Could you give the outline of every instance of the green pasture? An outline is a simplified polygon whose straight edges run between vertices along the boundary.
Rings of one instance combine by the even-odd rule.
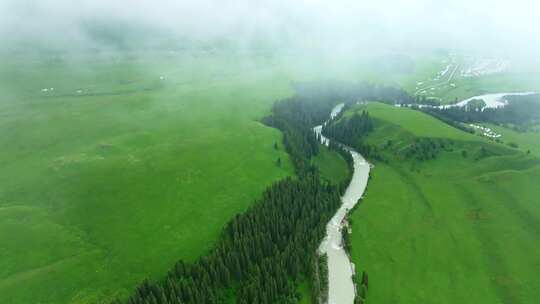
[[[131,56],[111,55],[48,59],[29,57],[2,61],[0,71],[0,287],[0,303],[103,303],[112,297],[126,295],[146,277],[161,278],[177,259],[193,260],[211,248],[225,223],[236,214],[245,211],[271,182],[292,174],[292,168],[283,147],[274,148],[274,142],[282,143],[280,131],[262,125],[259,120],[268,113],[273,102],[291,94],[290,81],[297,76],[285,65],[275,65],[262,59],[245,60],[226,55],[221,58],[199,54],[143,54]],[[275,165],[278,158],[282,161],[281,166]]]
[[[538,200],[540,193],[537,183],[540,178],[540,159],[501,144],[492,143],[452,128],[422,113],[375,103],[357,109],[367,109],[376,120],[376,130],[365,139],[373,145],[383,146],[389,139],[395,143],[392,149],[382,151],[389,162],[376,162],[365,197],[352,215],[352,257],[358,271],[367,271],[369,278],[368,303],[533,303],[540,295],[540,281],[536,271],[540,265],[540,211]],[[410,144],[417,137],[445,138],[453,142],[452,147],[442,152],[434,159],[421,162],[399,158],[396,151]],[[481,147],[489,152],[480,155]]]
[[[313,163],[319,168],[321,175],[322,179],[335,183],[339,183],[347,178],[348,166],[346,162],[341,155],[336,152],[331,150],[326,147],[321,145],[319,150],[319,154],[313,158]]]

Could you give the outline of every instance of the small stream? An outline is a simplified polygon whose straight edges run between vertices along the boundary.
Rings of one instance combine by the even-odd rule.
[[[354,207],[363,194],[367,185],[369,175],[370,167],[369,163],[358,153],[351,148],[346,147],[353,157],[354,165],[354,172],[350,183],[341,199],[342,205],[327,225],[326,230],[326,235],[319,248],[319,253],[328,255],[328,277],[329,287],[328,304],[353,304],[355,296],[355,288],[352,280],[352,276],[354,272],[354,266],[350,260],[342,245],[342,239],[341,230],[343,226],[343,221],[350,209]],[[323,125],[314,128],[314,130],[320,137],[323,144],[328,145],[329,139],[324,137],[321,133]],[[344,104],[340,104],[333,109],[331,113],[331,119],[339,114],[343,108]]]

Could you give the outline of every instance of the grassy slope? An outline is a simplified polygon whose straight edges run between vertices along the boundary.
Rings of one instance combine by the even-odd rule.
[[[360,271],[367,270],[370,277],[369,303],[530,303],[540,296],[539,290],[540,282],[535,271],[540,265],[540,207],[537,203],[540,192],[536,184],[540,174],[539,161],[503,147],[481,142],[479,137],[471,136],[453,129],[421,113],[372,103],[368,107],[371,115],[379,119],[378,127],[368,140],[377,145],[391,138],[395,142],[408,141],[415,136],[430,136],[466,140],[454,143],[453,152],[443,152],[434,160],[414,164],[392,160],[387,164],[377,163],[364,200],[353,216],[352,257]],[[498,155],[477,160],[473,157],[481,145]],[[461,156],[461,150],[469,151],[468,159]]]
[[[406,108],[399,108],[380,103],[369,103],[367,109],[371,117],[396,124],[400,126],[400,132],[409,133],[414,136],[421,137],[438,137],[456,140],[478,140],[481,138],[467,133],[462,132],[448,125],[443,123],[429,115],[422,115],[417,111]],[[386,139],[379,136],[371,136],[375,140],[385,141]],[[359,105],[351,110],[361,110],[365,109],[363,105]],[[346,116],[350,116],[352,111],[346,113]]]
[[[90,303],[128,292],[146,276],[159,277],[178,259],[193,259],[208,250],[229,218],[245,209],[271,182],[293,173],[284,149],[275,150],[272,143],[281,141],[280,133],[257,122],[269,109],[274,100],[289,94],[287,72],[276,67],[265,68],[255,63],[239,63],[229,58],[175,57],[156,56],[151,58],[77,61],[72,63],[32,61],[3,62],[1,71],[0,172],[0,303]],[[41,93],[42,87],[55,87],[54,93]],[[280,169],[274,163],[279,156],[284,161]],[[85,90],[79,97],[75,91],[79,89]],[[159,74],[167,78],[159,82]]]
[[[530,151],[530,153],[539,157],[540,157],[540,133],[538,129],[525,132],[518,132],[505,127],[495,125],[491,124],[484,124],[496,132],[502,135],[501,139],[506,143],[514,143],[518,144],[518,148],[523,151]]]
[[[319,153],[313,160],[314,164],[318,167],[321,173],[321,177],[334,183],[338,183],[342,181],[347,178],[348,170],[349,170],[346,162],[341,155],[336,152],[331,150],[326,147],[321,145],[320,147]]]
[[[300,294],[300,299],[298,304],[308,304],[312,303],[311,298],[311,287],[310,283],[307,279],[303,279],[300,283],[298,287],[297,293]]]
[[[460,101],[470,97],[491,93],[513,92],[536,91],[540,91],[540,75],[537,62],[533,63],[529,62],[527,64],[515,62],[510,63],[510,69],[503,73],[479,76],[477,77],[462,77],[460,70],[469,67],[469,63],[459,56],[456,61],[459,65],[460,69],[455,75],[450,83],[446,83],[447,78],[445,76],[443,81],[434,81],[433,78],[447,65],[441,61],[451,59],[443,54],[434,54],[431,56],[422,56],[416,65],[415,72],[398,81],[400,85],[404,88],[411,94],[415,93],[415,83],[418,81],[424,82],[424,87],[426,84],[435,85],[439,85],[432,91],[428,89],[429,93],[425,96],[440,98],[442,103],[453,103],[456,99]],[[451,82],[456,86],[450,86]]]
[[[447,65],[441,61],[446,58],[431,52],[421,52],[413,54],[385,54],[378,56],[369,58],[369,63],[363,65],[358,69],[357,74],[361,80],[378,83],[383,83],[403,88],[412,94],[416,91],[415,89],[417,81],[424,81],[444,68]],[[399,67],[404,64],[407,65],[407,68]]]
[[[519,72],[491,75],[471,78],[457,77],[455,82],[456,88],[448,87],[437,92],[437,96],[442,98],[443,101],[447,103],[452,102],[456,99],[460,100],[479,95],[491,93],[534,91],[540,90],[540,86],[537,80],[540,78],[540,74],[536,73],[523,72],[519,71]]]

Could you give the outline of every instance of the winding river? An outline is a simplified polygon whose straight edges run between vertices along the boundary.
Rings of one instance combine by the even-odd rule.
[[[343,221],[349,210],[354,207],[363,194],[367,185],[369,175],[370,167],[369,163],[358,153],[351,148],[346,147],[353,157],[354,165],[353,175],[350,183],[341,199],[342,205],[327,225],[326,230],[326,236],[319,248],[319,253],[328,255],[328,279],[329,285],[328,304],[353,304],[355,296],[355,288],[352,280],[352,276],[354,272],[354,267],[349,258],[342,245],[342,239],[341,230],[343,226]],[[323,125],[314,128],[314,130],[320,137],[323,144],[328,145],[329,139],[325,137],[321,134]],[[331,119],[340,113],[344,105],[340,104],[332,110]]]
[[[538,94],[537,92],[516,92],[512,93],[495,93],[480,95],[468,98],[459,102],[452,104],[441,105],[437,106],[421,104],[407,104],[401,105],[408,107],[417,106],[421,108],[433,108],[446,109],[454,107],[463,107],[467,105],[470,101],[475,100],[483,100],[486,104],[482,110],[486,108],[497,108],[506,106],[508,103],[507,97],[512,96],[525,96],[529,95]]]
[[[504,107],[508,102],[505,97],[508,96],[522,96],[535,94],[535,92],[519,92],[515,93],[502,93],[488,94],[477,96],[472,97],[464,100],[452,106],[458,106],[462,107],[467,105],[471,101],[476,99],[479,100],[483,100],[486,104],[485,108],[493,108]]]
[[[343,222],[349,210],[353,208],[362,196],[366,188],[368,181],[370,169],[370,164],[357,152],[351,148],[344,146],[352,155],[354,163],[354,169],[352,178],[350,183],[341,199],[342,205],[326,226],[326,236],[320,245],[319,252],[328,256],[328,304],[353,304],[355,296],[355,288],[352,277],[355,271],[354,266],[342,245],[342,237],[341,230],[343,227]],[[451,106],[463,106],[473,99],[483,99],[486,103],[486,107],[498,107],[506,105],[505,96],[514,95],[525,95],[534,94],[531,92],[524,92],[522,93],[509,93],[487,94],[470,98]],[[328,146],[330,140],[322,135],[322,125],[314,127],[314,131],[320,138],[322,144]],[[342,110],[345,104],[339,104],[331,110],[330,119],[335,118]]]

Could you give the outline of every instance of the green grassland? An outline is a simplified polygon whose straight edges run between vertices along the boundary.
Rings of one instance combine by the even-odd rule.
[[[362,80],[379,83],[384,83],[398,87],[401,87],[411,93],[415,91],[417,81],[430,77],[446,67],[445,61],[446,57],[436,53],[423,51],[424,52],[412,53],[383,54],[377,57],[371,57],[368,63],[361,66],[361,70],[357,72],[359,76]]]
[[[399,131],[396,127],[393,131],[409,134],[418,137],[440,137],[457,140],[477,140],[481,138],[468,133],[463,132],[446,124],[442,123],[434,117],[427,115],[419,115],[419,112],[408,108],[395,107],[376,102],[372,102],[367,105],[358,105],[354,107],[349,111],[345,113],[344,117],[349,117],[356,111],[368,110],[371,117],[379,120],[391,122],[400,126]],[[370,137],[370,143],[377,144],[371,141],[385,141],[389,139],[388,136],[378,136],[374,135]],[[382,124],[379,128],[388,128],[389,126]]]
[[[152,51],[108,52],[87,54],[61,53],[8,55],[0,63],[0,237],[0,303],[105,303],[113,297],[126,295],[145,277],[160,278],[177,259],[193,260],[212,247],[224,224],[235,214],[246,210],[270,183],[294,172],[283,147],[274,150],[274,143],[281,143],[281,133],[258,122],[269,112],[274,101],[292,94],[291,83],[323,78],[356,79],[359,66],[332,62],[313,64],[313,60],[262,53],[245,56],[230,52],[201,51],[163,52]],[[339,172],[347,167],[341,156],[324,148],[314,163],[320,166],[323,179],[339,179]],[[279,157],[282,165],[275,164]]]
[[[428,88],[426,93],[419,94],[438,99],[444,104],[453,103],[470,97],[492,93],[540,91],[540,79],[539,66],[538,62],[532,62],[524,63],[515,61],[509,62],[509,68],[502,72],[472,77],[465,77],[461,75],[461,71],[469,66],[470,62],[464,59],[464,53],[452,57],[446,54],[433,54],[419,60],[415,67],[416,72],[407,75],[397,82],[411,94],[415,94],[417,90],[416,82],[425,82],[421,87]],[[434,78],[438,73],[444,69],[448,62],[453,64],[452,70],[455,66],[459,67],[450,81],[448,75],[439,79]],[[429,89],[434,86],[433,90]]]
[[[307,280],[302,280],[299,285],[298,288],[297,292],[300,296],[300,299],[298,304],[308,304],[312,303],[311,298],[311,285],[309,281]]]
[[[362,81],[402,85],[411,90],[418,79],[429,76],[445,66],[439,55],[405,57],[386,54],[376,60],[372,57],[338,61],[259,54],[244,57],[231,52],[199,51],[165,52],[142,51],[83,55],[58,54],[5,56],[0,63],[0,243],[0,303],[105,303],[113,297],[126,295],[145,277],[160,278],[177,259],[193,260],[212,247],[224,224],[235,214],[246,210],[270,183],[294,173],[283,146],[274,149],[274,143],[281,143],[281,132],[263,125],[258,121],[268,113],[274,101],[291,95],[291,83],[323,78]],[[370,297],[387,301],[385,294],[409,297],[420,294],[433,295],[429,289],[416,286],[427,280],[429,262],[438,265],[455,250],[463,256],[448,267],[458,266],[456,276],[468,276],[467,267],[477,260],[483,263],[505,263],[500,281],[527,295],[535,295],[525,283],[535,281],[513,261],[538,251],[533,245],[537,241],[518,219],[534,202],[533,190],[529,190],[538,170],[524,170],[535,160],[503,145],[494,145],[480,137],[463,133],[417,112],[370,103],[370,113],[377,118],[377,130],[368,140],[381,145],[392,136],[404,146],[416,136],[443,137],[457,141],[455,149],[423,164],[377,164],[366,201],[355,214],[353,258],[362,267],[380,267],[380,272],[368,269],[373,283]],[[416,223],[427,211],[416,205],[418,195],[442,207],[429,215],[458,236],[472,231],[463,248],[443,246],[448,236],[433,244],[440,244],[432,254],[435,261],[425,260],[395,243],[398,230],[405,241],[416,238],[420,249],[439,235],[433,232],[428,237],[416,236],[418,231],[431,228]],[[324,179],[338,181],[346,176],[347,165],[340,155],[323,148],[313,162],[319,166]],[[398,259],[399,252],[418,265],[414,280],[404,276],[391,276],[389,271],[404,273],[403,262],[389,270],[386,257]],[[472,289],[496,286],[480,272],[477,277],[457,282],[458,287]],[[489,187],[520,199],[520,208],[504,218],[505,196],[489,192]],[[477,252],[480,246],[499,246],[506,241],[515,246],[504,252],[497,250],[489,258]],[[400,208],[380,210],[375,203],[385,204],[389,188],[384,180],[393,181],[392,194]],[[464,220],[459,216],[484,207],[489,217],[475,222]],[[495,156],[476,161],[477,150],[485,144]],[[395,227],[397,222],[417,225],[415,230]],[[532,228],[538,225],[533,210],[527,220]],[[307,296],[308,284],[300,285],[300,293]],[[469,148],[469,158],[464,159],[459,152]],[[442,268],[437,278],[446,276],[448,268]],[[501,232],[502,238],[481,238]],[[424,183],[438,185],[442,188],[424,188]],[[510,239],[507,233],[518,233],[517,239]],[[385,211],[393,216],[376,218]],[[410,206],[415,206],[414,213],[407,215]],[[443,288],[441,281],[430,287]],[[511,179],[513,188],[502,182]],[[411,287],[420,288],[422,293],[414,292]],[[486,205],[492,197],[494,206]],[[445,179],[453,180],[449,188]],[[369,229],[374,235],[363,235]],[[509,276],[515,272],[524,277]]]
[[[313,162],[319,169],[321,174],[321,178],[328,181],[335,183],[339,183],[343,181],[347,178],[348,167],[347,163],[342,156],[326,147],[321,145],[318,155],[314,157]]]
[[[1,62],[0,75],[0,214],[0,303],[103,303],[112,297],[126,295],[145,277],[160,278],[177,259],[192,260],[211,248],[225,223],[235,214],[247,209],[269,184],[292,173],[292,167],[282,146],[274,150],[274,142],[281,143],[281,133],[258,122],[276,99],[290,95],[289,81],[298,76],[283,66],[259,59],[243,61],[231,55],[220,58],[198,54],[140,54],[136,56],[105,56],[48,60],[30,57]],[[55,91],[41,92],[41,88],[51,88]],[[278,158],[282,160],[281,166],[275,165]]]
[[[514,143],[518,145],[518,149],[519,149],[525,152],[529,152],[534,155],[540,157],[540,132],[538,127],[530,129],[526,131],[516,131],[506,127],[489,124],[483,124],[483,125],[492,129],[497,133],[502,135],[501,140],[508,144]]]
[[[459,77],[453,82],[457,85],[454,88],[447,86],[437,91],[436,95],[445,103],[450,103],[456,100],[462,100],[471,97],[490,93],[513,92],[519,92],[540,91],[540,74],[536,73],[528,73],[520,71],[494,75],[489,75],[469,78]]]
[[[536,270],[540,265],[540,206],[538,202],[540,191],[536,184],[540,177],[540,159],[503,145],[489,142],[478,136],[471,135],[452,128],[420,112],[370,102],[367,106],[358,106],[352,110],[367,109],[376,122],[376,129],[365,139],[368,143],[382,147],[391,139],[392,147],[382,151],[388,161],[375,163],[365,198],[352,215],[352,258],[359,271],[367,270],[370,280],[368,302],[377,303],[533,303],[540,295],[540,281]],[[401,157],[400,151],[410,145],[416,137],[443,138],[452,142],[451,146],[440,152],[436,158],[422,162]],[[462,151],[467,151],[467,157],[463,156]],[[482,146],[486,153],[480,153]]]

